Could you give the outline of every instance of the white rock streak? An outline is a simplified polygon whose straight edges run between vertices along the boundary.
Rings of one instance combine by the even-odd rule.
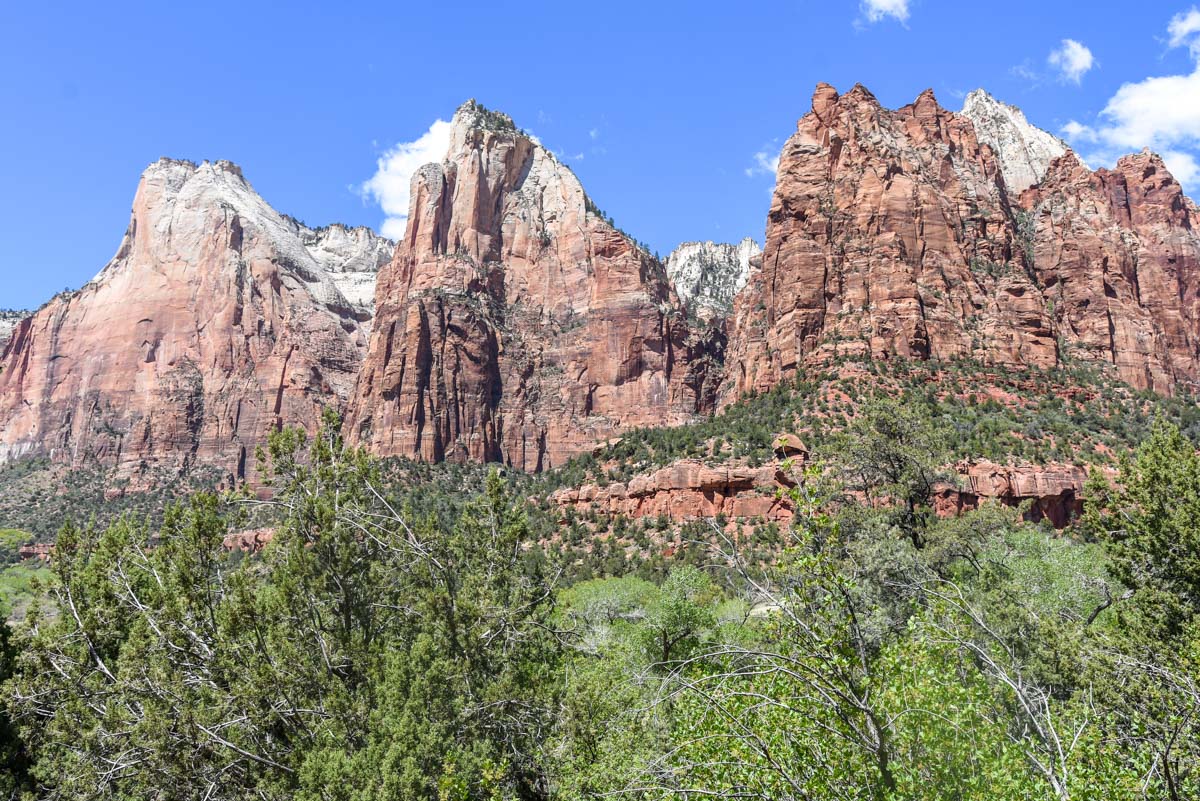
[[[279,213],[256,193],[237,166],[227,161],[204,162],[197,166],[187,162],[162,159],[147,168],[142,180],[163,183],[182,208],[224,208],[236,214],[241,227],[255,229],[268,237],[285,260],[285,271],[294,278],[305,283],[314,297],[329,308],[347,308],[369,318],[373,314],[375,283],[379,269],[390,260],[395,244],[365,227],[348,228],[340,223],[313,229],[293,218]],[[117,254],[90,283],[101,282],[108,271],[120,268],[127,243],[123,242]],[[161,215],[159,224],[170,226],[175,215]],[[167,231],[163,231],[163,240],[169,239]]]
[[[999,158],[1006,185],[1010,192],[1016,194],[1041,181],[1052,161],[1067,152],[1068,146],[1055,136],[1030,124],[1019,108],[1000,102],[981,88],[968,94],[961,113],[973,122],[979,141],[991,146]]]
[[[28,316],[30,312],[24,311],[0,309],[0,351],[2,351],[10,338],[11,338],[12,332],[22,319]]]
[[[724,314],[731,310],[734,296],[746,285],[750,270],[750,260],[761,253],[761,247],[751,238],[747,237],[736,245],[710,242],[690,242],[681,244],[666,259],[666,270],[680,299],[690,305]]]

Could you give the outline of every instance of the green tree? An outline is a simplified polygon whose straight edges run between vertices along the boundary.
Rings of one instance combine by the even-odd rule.
[[[1159,421],[1133,456],[1123,460],[1115,488],[1110,488],[1097,474],[1089,481],[1085,525],[1106,544],[1115,576],[1136,592],[1138,603],[1152,611],[1143,619],[1156,622],[1167,635],[1175,636],[1200,610],[1200,459],[1193,444],[1173,425]]]
[[[23,792],[31,790],[27,756],[24,745],[7,709],[0,707],[0,799],[18,799]],[[17,655],[17,645],[13,637],[13,633],[7,621],[7,612],[0,603],[0,682],[7,681],[12,675]]]
[[[890,399],[877,399],[864,404],[844,432],[834,438],[824,451],[836,477],[847,490],[863,498],[868,508],[880,507],[889,522],[918,548],[924,547],[927,527],[932,519],[932,501],[938,486],[951,481],[945,467],[949,460],[950,450],[945,431],[936,427],[920,407]]]
[[[712,604],[714,598],[710,577],[694,567],[684,565],[673,569],[646,610],[646,617],[641,627],[642,642],[649,658],[660,666],[669,668],[672,663],[684,658],[699,645],[702,634],[714,625],[715,619]]]
[[[58,540],[51,610],[34,611],[11,687],[18,724],[35,758],[33,771],[47,798],[289,798],[310,799],[544,797],[547,791],[538,750],[552,721],[559,649],[550,621],[553,589],[522,549],[528,535],[524,503],[511,497],[495,472],[474,499],[419,517],[383,496],[378,464],[341,442],[337,419],[329,415],[311,446],[300,431],[285,430],[272,436],[265,456],[275,495],[268,504],[279,520],[274,539],[260,559],[231,560],[221,549],[231,509],[215,496],[201,494],[170,510],[155,538],[144,526],[124,520],[102,532],[66,528]]]

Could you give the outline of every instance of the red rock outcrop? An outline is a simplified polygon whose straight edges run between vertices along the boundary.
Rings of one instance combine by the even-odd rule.
[[[408,228],[390,266],[381,273],[376,296],[378,312],[367,358],[346,419],[351,439],[382,455],[403,455],[426,460],[499,460],[524,470],[548,469],[631,426],[679,424],[703,407],[714,392],[701,344],[693,340],[661,264],[599,214],[572,172],[504,115],[485,110],[471,101],[456,112],[446,161],[424,166],[413,178]]]
[[[1083,513],[1083,490],[1088,474],[1088,467],[1073,464],[1025,465],[1000,465],[985,460],[960,463],[955,468],[958,475],[958,486],[943,486],[935,501],[935,510],[942,515],[958,514],[977,507],[982,499],[993,499],[1010,506],[1031,502],[1025,517],[1034,521],[1045,519],[1057,528],[1063,528]]]
[[[276,533],[274,528],[260,528],[229,533],[223,538],[222,545],[223,550],[227,552],[260,553],[273,539]]]
[[[1089,172],[1070,152],[1053,162],[1044,181],[1017,199],[1009,194],[994,150],[978,142],[971,120],[942,109],[929,91],[901,110],[887,111],[860,85],[843,96],[824,83],[815,92],[811,109],[783,148],[761,262],[736,302],[727,358],[726,404],[751,389],[764,390],[811,364],[842,355],[936,359],[967,357],[986,364],[1053,367],[1069,356],[1113,364],[1120,377],[1137,387],[1169,392],[1179,381],[1195,381],[1200,368],[1199,243],[1195,230],[1195,208],[1157,158],[1148,154],[1124,158],[1115,171]]]
[[[237,167],[227,162],[195,164],[164,159],[145,170],[135,197],[130,225],[115,257],[94,280],[77,292],[60,295],[17,326],[0,362],[0,461],[40,453],[74,465],[91,460],[124,466],[152,463],[182,467],[201,460],[241,477],[253,466],[253,450],[272,426],[293,425],[314,428],[323,406],[338,403],[350,395],[366,345],[370,310],[347,299],[337,286],[353,268],[344,257],[330,270],[318,258],[325,236],[275,212],[252,190]],[[379,251],[370,241],[364,245],[359,271],[374,271]],[[340,244],[333,249],[343,257],[357,246]]]
[[[679,523],[723,515],[730,520],[759,519],[780,522],[790,521],[794,511],[786,490],[795,486],[798,478],[795,466],[777,462],[754,468],[742,466],[710,466],[696,460],[681,460],[658,470],[633,477],[629,482],[561,489],[551,495],[549,500],[561,509],[589,510],[636,519],[663,515]],[[1026,518],[1035,521],[1046,519],[1060,529],[1082,514],[1082,491],[1088,475],[1085,467],[1064,464],[1008,466],[984,461],[955,464],[957,482],[940,488],[934,500],[934,510],[944,517],[976,508],[986,498],[1014,507],[1031,501]]]
[[[1112,364],[1121,378],[1136,387],[1168,392],[1180,381],[1193,382],[1200,377],[1200,240],[1197,209],[1157,155],[1147,152],[1122,158],[1114,170],[1091,171],[1070,152],[1053,163],[1044,181],[1022,195],[1021,202],[1032,218],[1032,259],[1037,278],[1071,355]]]
[[[33,543],[21,545],[18,550],[18,558],[21,560],[36,560],[45,563],[49,563],[53,557],[54,547],[52,543],[44,543]]]
[[[615,483],[602,487],[591,485],[559,490],[550,499],[561,508],[573,508],[583,511],[594,507],[608,514],[617,514],[632,518],[665,516],[677,522],[723,516],[730,519],[757,518],[776,520],[790,520],[792,516],[791,504],[775,490],[795,484],[781,474],[778,466],[755,468],[740,466],[709,466],[697,460],[681,460],[651,473],[635,476],[627,484]]]

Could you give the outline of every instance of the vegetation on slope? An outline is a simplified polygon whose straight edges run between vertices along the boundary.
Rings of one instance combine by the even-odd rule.
[[[31,458],[0,465],[0,527],[12,527],[29,532],[42,541],[53,538],[65,521],[85,521],[95,518],[102,526],[124,515],[150,519],[155,525],[160,524],[165,507],[195,491],[212,490],[218,483],[217,471],[197,467],[183,474],[164,470],[151,472],[140,477],[138,486],[131,486],[130,479],[117,476],[114,470],[97,465],[72,468],[43,458]]]
[[[277,537],[260,557],[238,559],[222,551],[221,539],[253,500],[200,494],[170,508],[157,531],[134,519],[62,530],[47,603],[31,610],[0,658],[8,710],[0,725],[0,747],[8,756],[1,791],[45,798],[370,799],[768,798],[773,799],[1185,799],[1200,795],[1200,505],[1200,462],[1189,440],[1168,423],[1157,423],[1133,457],[1122,460],[1119,490],[1094,480],[1086,524],[1071,538],[1022,522],[1017,511],[990,506],[953,520],[931,516],[920,478],[944,433],[916,412],[894,403],[864,405],[823,472],[795,490],[796,520],[771,563],[748,564],[739,543],[712,530],[705,560],[646,578],[628,574],[570,583],[544,526],[548,526],[498,473],[460,494],[421,484],[388,492],[385,466],[342,445],[333,418],[311,446],[292,430],[273,436],[269,458],[276,490]],[[897,503],[858,505],[854,474]],[[911,446],[880,450],[872,435],[904,426]]]
[[[810,373],[760,394],[746,396],[710,418],[682,427],[639,429],[623,434],[617,442],[573,461],[543,478],[552,487],[628,480],[633,474],[686,457],[717,462],[740,458],[754,466],[771,458],[778,433],[795,431],[817,452],[833,441],[863,405],[892,398],[947,434],[950,458],[1043,463],[1052,461],[1110,464],[1143,440],[1158,417],[1171,421],[1194,441],[1200,441],[1200,405],[1188,394],[1165,398],[1148,391],[1138,391],[1100,371],[1084,365],[1050,371],[988,367],[966,361],[944,362],[907,360],[881,361],[843,360],[821,371]]]

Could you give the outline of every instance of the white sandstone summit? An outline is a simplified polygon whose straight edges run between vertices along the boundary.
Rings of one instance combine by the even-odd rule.
[[[315,229],[297,223],[299,237],[316,262],[321,265],[342,294],[350,303],[362,309],[374,310],[375,288],[378,271],[391,260],[395,247],[392,241],[377,235],[369,228],[362,226],[351,228],[338,223]]]
[[[979,142],[989,144],[998,156],[1006,185],[1011,193],[1016,194],[1040,182],[1044,177],[1052,161],[1070,149],[1062,140],[1049,133],[1030,124],[1020,109],[997,100],[983,89],[977,89],[967,96],[961,114],[973,122]]]
[[[169,242],[175,236],[184,245],[207,234],[203,229],[187,227],[203,220],[200,209],[224,209],[231,224],[269,238],[278,252],[285,276],[305,284],[314,298],[332,310],[349,309],[365,321],[373,317],[375,283],[379,269],[390,260],[395,244],[364,227],[349,228],[339,223],[315,229],[274,209],[253,189],[238,166],[228,161],[194,163],[164,158],[147,167],[141,180],[175,210],[156,215],[161,230],[154,241]],[[120,268],[129,252],[129,233],[114,257],[89,284],[101,283],[110,271]],[[164,253],[161,258],[169,261],[170,254]]]
[[[30,312],[16,310],[0,309],[0,351],[1,353],[11,336],[14,329],[25,317],[29,316]]]
[[[723,314],[731,311],[734,296],[746,285],[750,271],[750,260],[761,253],[761,246],[749,236],[737,244],[715,243],[711,241],[682,243],[666,259],[666,271],[680,299],[687,305]]]

